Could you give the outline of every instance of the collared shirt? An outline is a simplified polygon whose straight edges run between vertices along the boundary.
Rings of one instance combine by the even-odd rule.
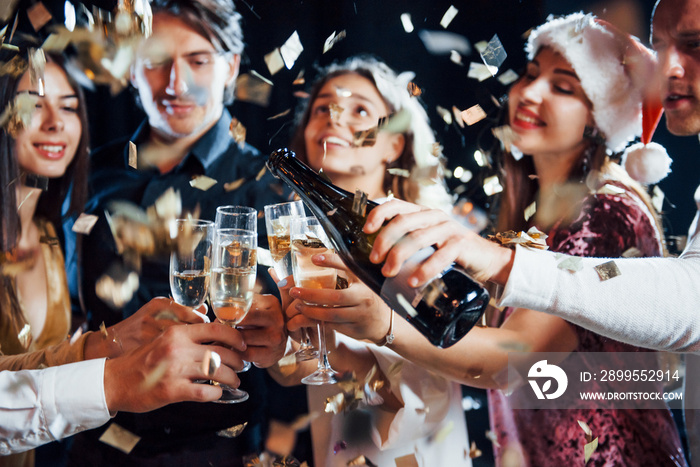
[[[21,452],[74,434],[83,430],[97,427],[107,422],[110,418],[104,395],[104,371],[105,359],[97,359],[38,370],[0,371],[0,456]]]
[[[109,326],[134,313],[152,298],[170,295],[168,258],[142,258],[139,286],[132,300],[122,310],[114,310],[100,300],[95,293],[95,283],[109,268],[122,263],[104,212],[115,201],[128,201],[146,210],[170,187],[180,192],[183,211],[200,208],[200,218],[214,220],[217,207],[221,205],[239,205],[250,206],[262,211],[265,205],[287,201],[289,192],[268,171],[261,175],[266,159],[250,145],[239,146],[229,135],[230,115],[226,110],[220,119],[192,148],[179,164],[167,173],[161,173],[157,168],[135,169],[128,165],[128,140],[123,139],[99,149],[92,155],[89,182],[89,199],[85,213],[98,215],[99,219],[89,235],[82,236],[82,291],[91,329],[97,329],[102,322]],[[196,451],[199,457],[188,457],[188,462],[197,463],[218,456],[240,457],[243,452],[259,448],[266,392],[266,387],[263,381],[264,371],[253,367],[250,371],[239,374],[242,388],[249,392],[251,398],[247,402],[232,405],[187,403],[175,404],[147,414],[118,414],[115,421],[142,438],[128,458],[118,459],[119,453],[106,452],[104,446],[97,441],[100,429],[80,435],[74,442],[73,451],[81,450],[86,462],[135,462],[139,457],[145,466],[167,455],[177,456]],[[216,435],[216,431],[248,422],[247,427],[237,439],[227,439]],[[189,181],[202,174],[218,182],[206,192],[191,186]],[[138,146],[148,138],[149,126],[145,121],[130,140]],[[259,246],[267,246],[264,218],[258,217]],[[265,271],[258,274],[262,281],[268,280],[267,291],[272,292],[274,285]],[[240,186],[226,191],[224,184],[242,180]],[[75,271],[75,255],[67,255],[67,261],[72,263]]]

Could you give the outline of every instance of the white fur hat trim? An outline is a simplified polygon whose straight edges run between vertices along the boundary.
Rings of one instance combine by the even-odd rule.
[[[634,179],[643,184],[655,184],[662,180],[671,171],[670,167],[672,160],[668,155],[664,147],[656,143],[652,142],[646,145],[642,143],[637,143],[631,146],[625,151],[624,160],[624,166],[629,175]]]

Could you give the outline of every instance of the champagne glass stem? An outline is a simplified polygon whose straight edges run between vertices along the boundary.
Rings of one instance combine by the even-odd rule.
[[[326,333],[325,322],[322,321],[317,324],[318,328],[319,338],[319,345],[321,356],[319,360],[318,366],[319,370],[323,370],[325,372],[333,372],[334,370],[332,369],[328,359],[328,355],[326,343]]]

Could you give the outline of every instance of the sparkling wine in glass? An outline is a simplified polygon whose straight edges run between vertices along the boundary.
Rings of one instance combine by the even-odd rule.
[[[301,200],[265,206],[265,221],[269,248],[277,277],[282,280],[292,274],[292,268],[290,230],[290,223],[291,219],[305,216],[303,204]],[[318,351],[312,344],[307,328],[301,328],[301,346],[294,354],[298,362],[318,358]]]
[[[206,220],[184,219],[175,219],[171,225],[171,237],[176,240],[176,249],[171,253],[169,278],[171,292],[174,300],[178,303],[189,307],[196,308],[203,304],[206,298],[209,287],[214,229],[214,223]]]
[[[251,307],[253,299],[257,266],[257,233],[248,230],[236,229],[217,229],[216,234],[209,295],[210,303],[218,321],[234,328],[244,319]],[[246,401],[249,396],[247,392],[221,384],[224,391],[219,403],[234,403]]]
[[[293,272],[295,285],[299,287],[321,289],[334,289],[336,284],[337,269],[314,265],[311,259],[313,255],[333,252],[329,241],[322,227],[315,217],[303,217],[290,220],[290,229]],[[317,371],[302,379],[302,383],[311,385],[332,384],[337,382],[337,372],[331,368],[328,358],[325,335],[325,326],[323,322],[318,322],[318,328],[320,355]]]

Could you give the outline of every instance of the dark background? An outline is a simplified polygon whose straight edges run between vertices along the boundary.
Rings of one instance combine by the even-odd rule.
[[[442,143],[449,168],[460,166],[476,174],[466,185],[455,179],[448,179],[449,186],[487,210],[491,201],[482,191],[479,169],[472,156],[479,145],[489,145],[489,121],[484,121],[467,128],[445,124],[436,111],[436,106],[464,109],[478,103],[489,113],[489,119],[497,118],[498,108],[492,103],[508,90],[494,78],[480,83],[467,77],[469,62],[482,62],[477,52],[463,58],[464,67],[451,62],[448,55],[440,56],[430,55],[417,35],[420,29],[443,31],[439,23],[448,6],[453,5],[460,11],[446,30],[467,37],[472,44],[498,35],[508,55],[499,72],[511,69],[519,73],[525,63],[523,33],[543,22],[549,14],[565,14],[581,10],[594,12],[647,42],[653,0],[576,1],[537,0],[285,0],[240,0],[235,3],[244,18],[243,26],[246,44],[241,73],[254,70],[275,82],[268,107],[242,102],[235,102],[230,111],[247,127],[247,141],[265,153],[286,145],[293,125],[293,111],[281,118],[268,119],[289,109],[295,110],[299,102],[292,92],[307,89],[314,76],[314,67],[360,53],[369,53],[381,58],[398,71],[415,71],[414,81],[423,91],[421,98],[425,104],[438,140]],[[665,193],[664,222],[667,236],[685,235],[696,209],[691,195],[699,181],[697,137],[678,138],[668,134],[663,118],[653,140],[664,145],[674,160],[672,174],[659,184]],[[106,88],[88,93],[92,146],[97,147],[117,137],[131,134],[143,117],[128,90],[112,97]],[[481,407],[466,412],[470,435],[485,455],[473,461],[475,466],[493,465],[490,442],[483,437],[488,421],[484,392],[465,388],[465,395]],[[296,29],[304,50],[291,70],[284,69],[271,76],[263,59],[264,55],[283,44]],[[334,31],[347,33],[328,53],[322,54],[323,43]],[[60,23],[63,10],[63,1],[46,0],[46,4]],[[410,13],[415,30],[411,34],[404,31],[400,19],[401,13]],[[306,86],[295,86],[291,83],[304,70]],[[116,2],[107,0],[90,2],[111,9]]]

